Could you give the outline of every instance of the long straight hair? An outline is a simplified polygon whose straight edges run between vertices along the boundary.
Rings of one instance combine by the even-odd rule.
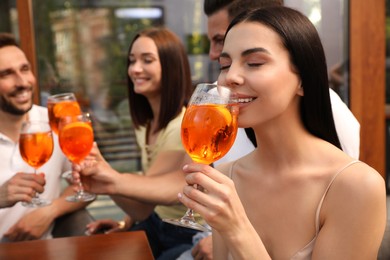
[[[246,14],[242,13],[234,19],[233,19],[226,32],[236,25],[243,22],[256,22],[266,26],[278,34],[284,46],[289,53],[291,62],[300,78],[304,93],[300,105],[300,115],[304,125],[309,132],[316,136],[333,144],[341,149],[334,122],[331,108],[326,60],[322,44],[319,36],[314,26],[307,17],[295,10],[287,7],[280,6],[278,7],[270,7],[254,10]]]
[[[142,36],[152,39],[156,45],[158,50],[158,54],[161,66],[161,96],[160,113],[156,132],[166,127],[170,121],[180,114],[183,107],[187,105],[190,96],[192,92],[192,86],[190,68],[188,58],[183,45],[181,41],[173,32],[166,28],[149,28],[137,33],[130,45],[128,53],[129,55],[135,40]],[[146,97],[140,94],[135,93],[134,89],[134,85],[127,72],[130,112],[135,128],[142,126],[146,126],[149,121],[153,119],[153,115],[151,107]],[[130,66],[128,58],[127,68]]]

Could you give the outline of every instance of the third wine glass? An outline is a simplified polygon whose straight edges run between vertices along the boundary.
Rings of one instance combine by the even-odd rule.
[[[49,96],[47,102],[48,114],[50,126],[53,132],[58,135],[58,126],[60,118],[64,116],[73,116],[81,114],[81,110],[74,93],[68,92],[70,93],[62,93]],[[71,171],[67,171],[62,174],[63,179],[72,180],[72,175]]]
[[[206,164],[210,164],[224,156],[229,150],[233,144],[237,133],[237,118],[239,109],[235,95],[226,87],[203,83],[204,84],[198,84],[191,98],[183,119],[181,127],[181,135],[183,146],[194,162]],[[188,209],[185,215],[180,219],[164,219],[164,221],[172,224],[203,231],[209,230],[195,221],[192,209]]]

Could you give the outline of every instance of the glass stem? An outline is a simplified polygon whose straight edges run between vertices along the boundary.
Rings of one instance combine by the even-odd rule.
[[[191,221],[195,222],[194,213],[192,209],[187,209],[186,213],[185,214],[182,218],[182,220],[187,221]]]
[[[34,197],[34,199],[39,199],[39,196],[38,192],[35,192]],[[37,172],[37,170],[35,167],[34,169],[34,173],[36,176]]]
[[[194,215],[194,211],[192,209],[188,208],[185,214],[181,219],[183,221],[189,221],[196,222]],[[195,184],[194,187],[195,188],[201,191],[203,191],[203,187],[202,187],[199,185]]]
[[[83,185],[81,181],[78,182],[79,188],[78,194],[80,195],[84,193],[84,190]]]

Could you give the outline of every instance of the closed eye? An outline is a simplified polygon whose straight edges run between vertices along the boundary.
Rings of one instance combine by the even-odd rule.
[[[230,64],[228,65],[220,65],[220,71],[225,70],[230,68]]]
[[[248,66],[251,67],[258,67],[263,65],[265,63],[248,63]]]

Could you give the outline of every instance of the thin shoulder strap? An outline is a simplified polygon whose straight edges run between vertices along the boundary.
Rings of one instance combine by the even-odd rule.
[[[237,161],[238,160],[234,161],[231,165],[228,175],[229,178],[232,179],[233,171],[233,169]]]
[[[323,202],[325,198],[327,193],[337,176],[347,168],[356,163],[357,163],[361,162],[359,160],[355,160],[350,162],[338,171],[333,177],[325,190],[325,191],[321,199],[317,208],[316,215],[315,223],[316,227],[316,235],[318,234],[319,230],[319,226],[320,224],[319,217]]]

